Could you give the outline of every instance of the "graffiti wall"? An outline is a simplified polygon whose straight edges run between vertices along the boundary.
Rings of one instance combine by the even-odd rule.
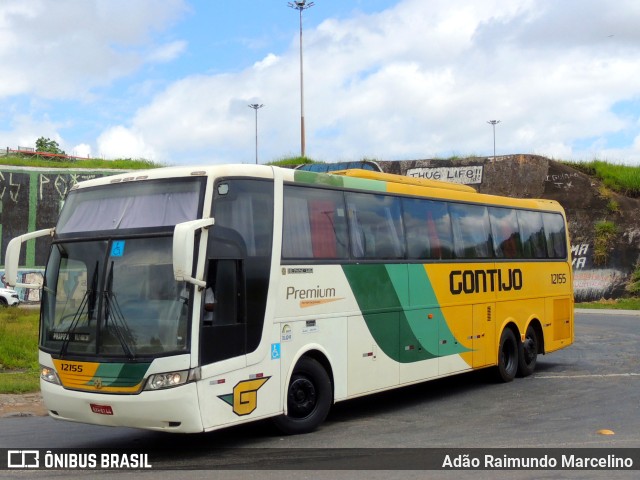
[[[70,189],[78,182],[122,172],[118,170],[88,170],[50,169],[1,166],[0,171],[0,265],[4,265],[4,257],[7,244],[12,238],[25,233],[54,226],[64,200]],[[21,255],[20,264],[30,268],[45,266],[49,245],[48,238],[42,238],[35,241],[28,242]]]
[[[579,178],[579,172],[565,173],[560,173],[548,174],[544,181],[550,183],[557,188],[569,190],[575,187],[576,180],[580,179]]]
[[[411,168],[406,171],[406,175],[411,177],[428,179],[463,184],[481,184],[483,175],[483,165],[473,165],[471,166],[447,167],[425,167]]]
[[[571,249],[572,255],[574,294],[576,301],[586,301],[614,297],[623,290],[628,277],[627,273],[619,269],[613,268],[597,268],[592,263],[592,247],[587,243],[572,245]]]

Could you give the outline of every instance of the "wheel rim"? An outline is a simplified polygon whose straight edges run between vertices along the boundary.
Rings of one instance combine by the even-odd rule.
[[[317,395],[315,386],[307,377],[300,377],[291,382],[288,394],[288,415],[295,418],[303,418],[309,416],[315,409],[317,401]]]

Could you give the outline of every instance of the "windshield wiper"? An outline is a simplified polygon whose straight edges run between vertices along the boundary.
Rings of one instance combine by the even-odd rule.
[[[92,280],[91,289],[89,289],[85,292],[78,308],[73,315],[73,318],[69,328],[66,332],[60,352],[60,357],[62,358],[66,355],[72,335],[76,328],[86,309],[88,309],[87,325],[89,323],[95,307],[95,292],[97,287],[99,262],[96,262],[96,266]]]
[[[108,323],[111,320],[110,328],[115,334],[119,341],[126,356],[130,359],[135,359],[135,355],[129,345],[130,343],[135,345],[135,341],[117,300],[116,295],[112,292],[114,262],[112,260],[106,287],[104,292],[105,308],[105,328],[109,328]]]

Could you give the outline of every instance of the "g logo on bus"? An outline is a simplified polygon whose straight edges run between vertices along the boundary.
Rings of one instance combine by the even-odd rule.
[[[101,378],[96,378],[93,383],[95,388],[99,390],[102,389],[103,385],[102,380]]]
[[[217,397],[233,407],[233,411],[236,415],[241,416],[247,415],[253,412],[257,407],[257,391],[268,381],[270,377],[264,377],[239,382],[233,389],[233,393],[219,396]]]

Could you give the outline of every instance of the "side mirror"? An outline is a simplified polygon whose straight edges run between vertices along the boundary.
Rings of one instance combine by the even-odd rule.
[[[201,287],[206,287],[206,281],[192,277],[195,231],[212,226],[214,223],[214,218],[207,218],[182,223],[175,225],[173,240],[173,264],[174,278],[178,281],[185,281]]]
[[[7,284],[12,287],[17,287],[31,289],[38,289],[42,288],[42,283],[27,284],[18,282],[16,281],[18,272],[19,259],[21,251],[22,244],[27,241],[48,235],[52,236],[56,228],[49,228],[32,232],[13,238],[9,243],[6,250],[5,261],[5,280]]]

